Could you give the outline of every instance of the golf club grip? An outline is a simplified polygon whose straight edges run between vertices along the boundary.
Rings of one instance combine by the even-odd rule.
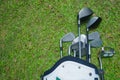
[[[104,70],[102,69],[101,68],[99,72],[100,76],[100,79],[103,80],[104,80]]]
[[[104,75],[102,75],[101,78],[101,80],[104,80]]]

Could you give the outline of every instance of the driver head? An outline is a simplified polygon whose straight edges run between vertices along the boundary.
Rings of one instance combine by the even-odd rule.
[[[80,19],[82,21],[88,19],[93,13],[93,12],[90,8],[84,7],[86,8],[82,8],[79,13],[78,15],[78,19]]]
[[[87,25],[88,30],[89,29],[92,29],[97,28],[97,27],[100,23],[102,20],[100,17],[92,17],[89,21]]]

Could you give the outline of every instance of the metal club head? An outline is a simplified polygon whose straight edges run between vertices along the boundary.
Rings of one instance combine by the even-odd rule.
[[[93,13],[93,11],[89,8],[85,7],[81,9],[78,15],[78,19],[83,20],[89,19],[87,18],[90,17]]]
[[[69,54],[71,54],[71,50],[73,53],[75,51],[77,56],[79,56],[79,42],[77,42],[75,43],[70,45],[69,50]],[[84,56],[86,53],[85,49],[86,49],[84,45],[86,44],[82,42],[81,43],[81,52],[82,50],[81,56]]]
[[[75,35],[71,32],[67,34],[61,38],[62,42],[69,42],[74,40],[75,39]]]
[[[115,53],[114,49],[110,47],[102,47],[102,52],[101,50],[100,56],[106,58],[112,57]]]
[[[82,34],[80,35],[81,41],[82,42],[86,44],[87,43],[87,39],[85,34]],[[79,36],[75,38],[72,42],[72,44],[79,42]]]
[[[102,46],[102,41],[99,37],[98,39],[96,39],[90,42],[90,46],[93,48],[97,48]]]
[[[89,29],[92,29],[97,28],[97,27],[100,23],[102,20],[100,17],[94,17],[90,19],[87,25],[88,30]]]
[[[100,36],[99,32],[95,31],[97,32],[93,32],[88,35],[89,37],[89,39],[90,41],[100,38]]]
[[[110,47],[102,47],[102,50],[99,52],[98,57],[100,67],[101,71],[103,67],[102,66],[102,58],[108,58],[112,57],[115,53],[114,49]]]
[[[89,41],[91,41],[96,40],[100,38],[100,36],[99,32],[95,31],[96,32],[93,32],[88,35],[89,37]],[[81,40],[84,44],[84,42],[87,43],[87,38],[85,34],[81,34],[80,36],[81,38]],[[79,41],[79,36],[75,38],[72,42],[72,44],[73,44]]]
[[[61,43],[65,42],[69,42],[73,40],[74,38],[75,40],[75,35],[71,32],[67,34],[60,39],[60,56],[62,59],[63,48],[63,44]]]

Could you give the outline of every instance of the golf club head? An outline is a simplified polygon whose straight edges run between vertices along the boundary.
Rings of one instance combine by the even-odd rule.
[[[99,32],[95,31],[97,32],[93,32],[88,35],[89,37],[89,39],[90,41],[100,38],[100,36]]]
[[[80,35],[81,39],[81,43],[82,41],[85,45],[87,43],[87,39],[85,34],[82,34]],[[72,44],[74,44],[78,42],[79,41],[79,37],[76,37],[72,42]]]
[[[102,20],[100,17],[92,17],[87,24],[87,28],[90,29],[92,29],[97,28],[97,27],[100,23]]]
[[[78,50],[79,48],[79,44],[78,43],[80,42],[77,42],[71,45],[71,50]],[[80,43],[82,44],[82,42]],[[82,45],[80,46],[82,47]]]
[[[102,41],[99,37],[98,39],[96,39],[90,42],[90,46],[93,48],[97,48],[102,46]]]
[[[79,42],[73,44],[72,43],[71,48],[72,53],[75,49],[76,52],[76,56],[79,57]],[[84,45],[86,44],[82,42],[81,43],[81,56],[84,56],[86,53],[86,49]]]
[[[95,31],[97,32],[93,32],[88,35],[89,37],[89,41],[96,40],[94,39],[99,39],[100,37],[100,36],[99,32]],[[81,34],[81,41],[84,43],[88,42],[87,41],[86,35],[85,34]],[[79,41],[79,37],[77,37],[72,41],[72,45],[73,44]]]
[[[63,41],[61,42],[69,42],[74,40],[75,39],[75,35],[71,32],[69,33],[64,36],[63,36],[61,40]]]
[[[71,32],[67,34],[60,39],[60,56],[62,59],[63,47],[63,42],[68,42],[72,41],[75,37],[75,35]]]
[[[80,19],[82,21],[88,19],[93,13],[93,11],[89,8],[85,7],[81,9],[78,15],[78,19]]]
[[[115,53],[114,49],[110,47],[102,47],[102,52],[101,50],[100,56],[106,58],[112,57]]]

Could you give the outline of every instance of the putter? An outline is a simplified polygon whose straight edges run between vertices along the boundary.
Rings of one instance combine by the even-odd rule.
[[[99,53],[98,55],[98,59],[100,67],[99,73],[100,75],[100,79],[103,80],[104,80],[104,71],[102,65],[102,58],[108,58],[112,57],[115,53],[114,49],[110,47],[102,47],[102,49]]]
[[[97,27],[100,23],[102,19],[99,17],[95,17],[91,18],[87,24],[86,30],[87,42],[87,50],[86,59],[89,63],[90,61],[90,55],[91,57],[90,53],[91,55],[90,51],[89,38],[88,33],[89,35],[89,30],[92,29],[97,28]]]
[[[85,8],[87,7],[83,8],[79,11],[79,13],[77,17],[78,23],[78,30],[79,42],[79,58],[81,58],[81,43],[80,40],[81,42],[80,33],[80,27],[81,21],[83,21],[89,18],[93,13],[93,11],[89,8]]]
[[[71,32],[67,34],[60,39],[60,56],[62,59],[63,49],[63,42],[69,42],[74,40],[75,39],[75,35]]]

